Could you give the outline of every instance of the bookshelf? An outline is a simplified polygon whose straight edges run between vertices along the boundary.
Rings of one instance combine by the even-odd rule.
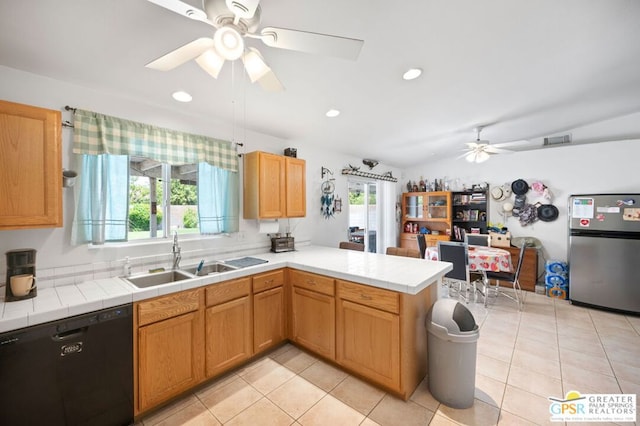
[[[455,241],[464,241],[464,237],[466,233],[476,233],[487,234],[488,208],[488,191],[456,191],[452,193],[452,223],[453,225],[451,238]]]

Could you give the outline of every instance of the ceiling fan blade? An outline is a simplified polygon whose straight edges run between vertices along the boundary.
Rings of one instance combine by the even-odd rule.
[[[145,65],[148,68],[154,69],[162,71],[167,71],[175,68],[199,56],[208,49],[213,48],[213,39],[204,37],[195,40],[174,50],[155,60]]]
[[[198,65],[209,74],[214,78],[218,79],[217,78],[224,64],[225,60],[212,48],[205,51],[195,59]]]
[[[494,145],[494,146],[499,147],[507,147],[511,146],[524,145],[530,143],[530,141],[528,140],[516,140],[512,141],[495,144]]]
[[[236,17],[239,18],[250,19],[254,16],[255,12],[259,5],[259,0],[226,0],[225,2],[228,9],[233,12]]]
[[[356,60],[365,41],[361,40],[329,35],[281,28],[269,27],[265,27],[261,32],[261,39],[267,46],[321,55],[338,57],[343,59]]]
[[[510,150],[501,148],[494,145],[487,145],[483,150],[488,153],[491,154],[511,153],[514,151]]]
[[[202,10],[194,7],[186,3],[179,0],[148,0],[148,1],[164,8],[173,12],[194,20],[205,22],[213,26],[213,23],[208,20],[206,13]]]

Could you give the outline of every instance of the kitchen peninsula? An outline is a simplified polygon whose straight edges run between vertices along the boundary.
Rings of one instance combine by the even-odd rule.
[[[284,253],[246,253],[268,261],[256,266],[140,289],[118,276],[67,286],[38,289],[38,298],[3,304],[0,331],[7,331],[126,303],[134,303],[134,355],[136,415],[140,415],[194,386],[246,362],[259,354],[288,340],[377,385],[407,399],[427,372],[427,338],[424,323],[427,311],[437,298],[437,285],[452,264],[315,246],[300,246],[297,251]],[[174,386],[172,392],[154,395],[157,383],[185,378],[167,377],[146,363],[144,344],[153,344],[151,327],[174,320],[180,326],[192,331],[194,345],[188,355],[191,368],[181,369],[191,379],[188,386]],[[232,338],[205,335],[222,328],[214,322],[226,308],[241,309],[243,321]],[[216,350],[226,342],[239,349],[240,356],[220,360]],[[224,260],[224,256],[212,254],[204,260]],[[276,330],[271,339],[265,324]],[[171,383],[164,383],[156,389],[171,387]],[[208,338],[216,343],[207,345]],[[164,308],[173,313],[165,315]]]

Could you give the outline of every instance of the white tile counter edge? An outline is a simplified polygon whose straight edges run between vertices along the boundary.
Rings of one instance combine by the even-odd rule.
[[[34,298],[13,302],[3,302],[0,306],[0,332],[4,332],[61,319],[98,310],[147,299],[184,290],[203,286],[285,267],[289,267],[305,271],[410,294],[416,294],[435,283],[440,283],[443,275],[453,268],[450,263],[371,253],[316,246],[305,246],[293,252],[277,253],[266,252],[250,256],[266,260],[266,263],[233,271],[176,282],[145,289],[139,289],[124,279],[117,277],[87,281],[83,283],[40,289]]]

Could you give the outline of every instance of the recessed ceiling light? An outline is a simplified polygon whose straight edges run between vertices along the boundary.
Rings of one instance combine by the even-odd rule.
[[[422,69],[418,68],[412,68],[408,70],[403,74],[403,79],[406,80],[412,80],[418,78],[422,73]]]
[[[336,117],[340,114],[340,111],[335,109],[331,109],[326,112],[326,116],[331,118]]]
[[[176,101],[183,102],[189,102],[192,100],[192,96],[188,93],[183,91],[177,91],[172,94],[172,96]]]

